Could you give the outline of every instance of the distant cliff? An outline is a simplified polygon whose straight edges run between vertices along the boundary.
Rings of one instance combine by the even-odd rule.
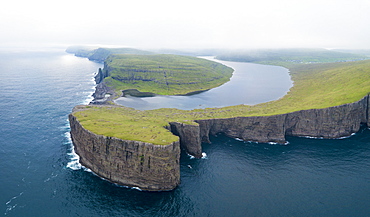
[[[126,186],[137,187],[143,190],[152,191],[166,191],[174,189],[180,183],[180,168],[179,164],[180,154],[180,147],[178,141],[168,145],[157,145],[136,141],[123,140],[112,137],[97,135],[83,128],[72,112],[69,116],[71,130],[71,136],[76,153],[80,156],[80,163],[90,169],[95,173],[111,182]]]
[[[142,55],[153,54],[153,52],[142,50],[131,48],[100,48],[88,46],[71,46],[66,49],[66,53],[70,53],[75,54],[75,56],[87,58],[92,61],[100,62],[104,62],[110,54],[137,54]]]
[[[136,49],[132,48],[99,48],[95,50],[88,56],[88,59],[93,61],[100,62],[104,62],[110,54],[131,54],[146,55],[153,54],[152,52],[141,50]]]
[[[97,73],[94,78],[97,85],[96,84],[95,91],[92,96],[95,98],[91,101],[91,104],[106,104],[113,100],[114,99],[116,95],[115,91],[113,90],[109,87],[103,82],[104,78],[108,77],[110,75],[109,74],[108,70],[103,69],[99,68],[98,73]]]

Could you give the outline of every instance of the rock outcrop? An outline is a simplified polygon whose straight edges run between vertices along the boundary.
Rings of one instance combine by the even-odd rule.
[[[143,190],[152,191],[166,191],[174,189],[180,183],[180,168],[179,164],[180,154],[180,146],[178,141],[168,145],[154,145],[150,143],[135,141],[122,140],[117,138],[97,135],[83,128],[72,112],[69,116],[71,130],[71,135],[75,150],[80,157],[80,163],[91,170],[99,176],[112,182],[121,185],[133,187],[137,187]]]
[[[170,129],[173,134],[179,136],[180,140],[180,147],[184,150],[189,154],[194,156],[194,157],[198,158],[202,157],[202,152],[200,134],[200,130],[198,125],[192,125],[176,122],[170,122]]]
[[[98,72],[94,77],[96,84],[97,84],[101,83],[104,79],[105,78],[109,76],[109,72],[106,70],[102,70],[100,67],[98,71]]]
[[[108,104],[114,99],[116,95],[115,92],[104,83],[104,78],[108,77],[109,76],[109,72],[106,70],[102,70],[100,67],[98,71],[98,73],[94,76],[96,84],[95,91],[92,95],[95,98],[89,103],[92,104]]]

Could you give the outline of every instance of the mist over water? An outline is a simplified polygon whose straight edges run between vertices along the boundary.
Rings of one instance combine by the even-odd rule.
[[[171,216],[367,216],[370,212],[370,131],[365,128],[351,138],[336,140],[313,139],[288,137],[289,145],[258,144],[239,141],[220,135],[211,138],[212,144],[202,144],[207,157],[201,159],[193,159],[183,152],[181,156],[181,185],[171,192],[144,192],[114,185],[79,167],[73,156],[67,116],[75,105],[88,103],[95,86],[93,76],[102,65],[58,51],[48,52],[21,52],[0,52],[1,79],[0,80],[0,133],[0,216]]]

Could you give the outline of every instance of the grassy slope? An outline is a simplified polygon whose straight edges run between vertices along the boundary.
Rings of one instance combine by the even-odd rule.
[[[150,92],[163,95],[183,95],[192,92],[205,90],[216,87],[230,80],[233,71],[232,69],[216,62],[198,58],[186,56],[172,55],[163,55],[111,55],[106,61],[106,65],[108,65],[110,76],[105,79],[105,83],[110,87],[118,91],[129,89],[137,89],[143,92]]]
[[[153,52],[142,50],[131,48],[107,48],[91,46],[71,46],[66,49],[67,54],[68,53],[72,53],[79,57],[84,57],[94,61],[103,62],[109,55],[114,54],[137,54],[141,55],[154,54]]]
[[[281,61],[297,63],[317,63],[338,62],[360,60],[362,60],[370,58],[365,55],[356,54],[352,53],[339,52],[331,50],[323,49],[268,49],[266,50],[260,50],[238,51],[232,51],[228,53],[224,53],[217,56],[217,59],[227,60],[231,61],[250,62],[257,62],[267,64],[277,61]]]
[[[146,55],[153,54],[153,53],[148,51],[135,49],[133,48],[99,48],[97,49],[92,51],[90,55],[88,56],[89,60],[92,60],[100,62],[104,62],[110,55],[115,54],[129,54]]]
[[[123,139],[143,141],[164,145],[177,140],[177,138],[164,128],[171,121],[178,121],[190,124],[196,124],[191,120],[215,118],[225,118],[245,116],[264,116],[287,113],[295,111],[317,108],[323,108],[350,103],[357,101],[370,92],[370,60],[365,61],[338,63],[316,64],[303,64],[293,65],[289,66],[294,84],[289,93],[279,100],[252,106],[240,105],[221,108],[199,109],[190,111],[186,111],[175,109],[161,109],[146,111],[141,111],[123,107],[115,107],[114,109],[106,107],[93,107],[89,106],[89,109],[75,114],[85,128],[95,133],[110,136],[114,136]]]

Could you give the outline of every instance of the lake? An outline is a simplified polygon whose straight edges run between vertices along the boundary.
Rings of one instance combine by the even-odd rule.
[[[189,96],[164,96],[158,95],[154,97],[134,97],[130,96],[126,97],[121,97],[114,101],[117,104],[141,110],[145,110],[161,108],[175,108],[187,110],[202,108],[221,107],[244,104],[249,105],[253,105],[278,99],[285,95],[293,85],[288,69],[278,66],[265,65],[250,63],[236,62],[216,60],[212,57],[201,57],[203,58],[221,63],[234,69],[234,72],[229,82],[217,87],[201,93]]]

